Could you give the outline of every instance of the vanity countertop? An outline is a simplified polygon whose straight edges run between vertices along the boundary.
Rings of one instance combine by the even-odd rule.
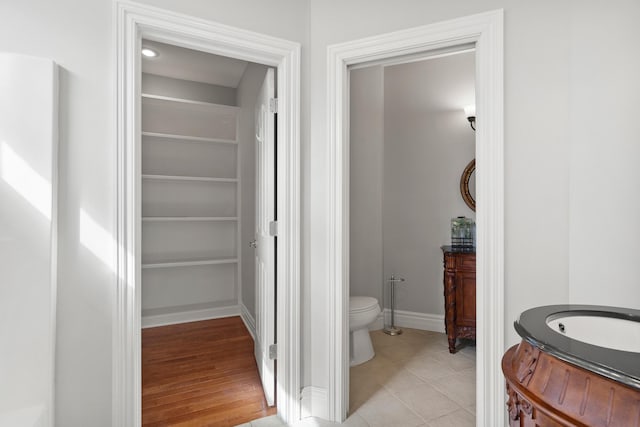
[[[441,246],[442,251],[446,253],[468,253],[475,254],[475,248],[460,247],[456,247],[449,245],[445,245]]]
[[[522,313],[519,318],[514,324],[516,330],[523,339],[539,349],[567,362],[624,384],[640,391],[640,353],[612,349],[589,344],[569,338],[551,329],[547,324],[547,319],[559,313],[580,316],[596,316],[613,317],[625,320],[640,322],[640,310],[592,305],[553,305],[533,308]]]

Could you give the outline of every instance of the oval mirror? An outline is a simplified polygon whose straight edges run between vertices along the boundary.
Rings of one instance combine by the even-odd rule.
[[[469,208],[475,212],[475,159],[473,159],[465,168],[462,174],[460,184],[460,189],[462,197],[465,202]]]

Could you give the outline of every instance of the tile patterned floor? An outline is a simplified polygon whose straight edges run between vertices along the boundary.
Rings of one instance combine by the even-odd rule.
[[[350,379],[350,415],[342,426],[361,427],[475,427],[475,344],[463,343],[457,353],[452,355],[448,351],[446,335],[438,333],[405,328],[402,335],[391,337],[380,331],[370,332],[376,354],[375,358],[364,364],[351,368]],[[285,425],[275,416],[253,421],[240,427],[280,427]],[[297,423],[296,427],[316,427],[335,426],[339,424],[313,419],[307,419]]]

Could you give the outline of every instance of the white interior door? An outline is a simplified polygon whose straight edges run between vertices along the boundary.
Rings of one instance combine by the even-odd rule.
[[[268,405],[273,406],[275,402],[275,382],[274,355],[270,355],[270,346],[275,343],[275,227],[271,224],[275,219],[275,113],[272,104],[274,97],[274,69],[268,69],[255,107],[256,139],[256,234],[255,238],[256,252],[255,268],[256,274],[256,326],[255,355]]]

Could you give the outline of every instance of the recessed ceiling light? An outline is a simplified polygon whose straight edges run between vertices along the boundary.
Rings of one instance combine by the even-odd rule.
[[[148,58],[153,58],[158,56],[158,53],[154,50],[144,47],[141,51],[142,55]]]

